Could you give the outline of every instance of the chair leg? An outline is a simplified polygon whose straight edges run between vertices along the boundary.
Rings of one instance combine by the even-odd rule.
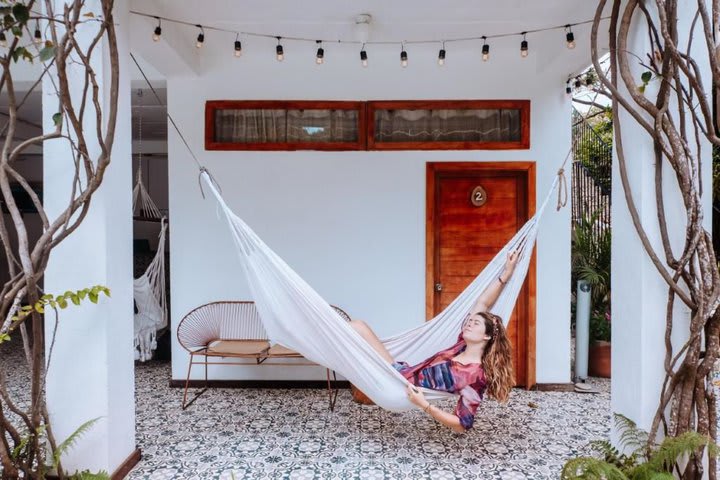
[[[194,362],[195,354],[191,352],[190,362],[188,366],[188,371],[185,386],[183,398],[182,409],[185,410],[196,401],[198,397],[208,390],[207,367],[207,355],[205,358],[205,387],[199,392],[195,394],[191,400],[187,403],[187,398],[188,394],[191,369]]]
[[[330,374],[330,369],[326,369],[327,382],[328,386],[329,402],[329,408],[331,412],[334,412],[336,402],[339,391],[336,386],[333,389],[333,384],[331,383]],[[337,380],[336,373],[333,369],[333,380],[336,384]]]

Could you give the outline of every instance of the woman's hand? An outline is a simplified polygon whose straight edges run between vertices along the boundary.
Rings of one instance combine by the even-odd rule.
[[[519,260],[519,250],[513,250],[508,253],[506,262],[504,267],[503,274],[501,275],[503,283],[506,283],[512,275],[516,267]]]
[[[408,384],[406,388],[408,398],[410,401],[412,403],[423,409],[427,408],[429,406],[429,402],[425,398],[423,393],[418,389],[414,385]]]

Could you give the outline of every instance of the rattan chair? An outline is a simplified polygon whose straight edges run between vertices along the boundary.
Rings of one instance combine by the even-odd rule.
[[[190,357],[184,391],[182,405],[183,410],[187,408],[209,388],[208,377],[208,365],[280,365],[295,366],[316,364],[308,362],[265,362],[270,359],[303,359],[301,354],[279,344],[271,345],[254,303],[250,301],[219,301],[206,304],[192,310],[183,318],[178,326],[177,337],[181,346],[190,353]],[[205,386],[188,402],[188,394],[191,372],[193,365],[204,365],[205,376]],[[335,371],[326,368],[329,402],[329,408],[333,412],[338,392],[333,383],[337,380]],[[339,307],[333,306],[337,313],[347,321],[351,320],[350,316]],[[215,361],[221,358],[232,358],[238,361]]]

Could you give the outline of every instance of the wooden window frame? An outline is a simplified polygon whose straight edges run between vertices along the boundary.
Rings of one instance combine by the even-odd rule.
[[[530,149],[530,100],[409,100],[407,101],[367,101],[367,142],[368,150],[489,150]],[[507,109],[520,110],[520,140],[511,142],[487,141],[483,142],[455,141],[441,142],[375,142],[375,111],[386,109],[426,109],[430,110],[439,109]]]
[[[206,102],[205,115],[205,150],[244,151],[285,151],[308,150],[341,151],[376,150],[488,150],[530,149],[530,100],[415,100],[393,101],[291,101],[265,100],[210,100]],[[464,141],[448,142],[375,142],[375,111],[382,109],[509,109],[520,110],[520,125],[521,131],[519,141],[507,142],[488,141],[482,142],[468,142]],[[358,142],[215,142],[215,112],[220,109],[329,109],[356,110],[358,114]]]
[[[352,150],[365,150],[365,142],[367,137],[366,128],[367,124],[365,103],[360,101],[287,101],[265,100],[208,100],[205,106],[205,150],[212,150],[238,151],[245,150],[268,151],[321,150],[329,151]],[[358,114],[358,142],[215,142],[215,111],[224,109],[280,109],[293,110],[297,109],[316,110],[330,109],[335,110],[356,110]]]

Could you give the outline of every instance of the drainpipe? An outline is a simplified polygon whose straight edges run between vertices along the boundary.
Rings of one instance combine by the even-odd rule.
[[[575,382],[585,382],[588,376],[589,327],[591,299],[591,286],[587,281],[579,280],[577,284],[576,297],[576,333],[575,366]]]

